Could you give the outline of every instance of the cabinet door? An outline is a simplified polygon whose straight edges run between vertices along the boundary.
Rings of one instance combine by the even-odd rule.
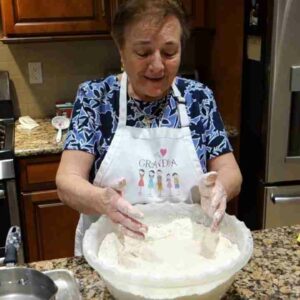
[[[182,0],[182,2],[184,6],[190,22],[191,29],[204,28],[208,27],[212,27],[212,22],[213,4],[215,0]],[[113,0],[111,3],[111,9],[113,13],[117,10],[119,5],[126,0]]]
[[[191,28],[201,28],[205,27],[205,0],[182,0],[182,2],[185,8],[188,18],[190,21]]]
[[[125,0],[111,0],[111,15],[112,21],[114,16],[114,15],[118,9],[118,8],[121,3],[127,1]]]
[[[112,0],[111,3],[111,4],[114,9],[115,12],[118,8],[119,6],[119,5],[126,1],[127,0]]]
[[[9,36],[20,36],[24,35],[35,36],[64,34],[93,33],[101,32],[109,30],[109,21],[110,15],[108,1],[104,0],[87,0],[83,1],[73,0],[1,0],[3,25],[4,35]]]
[[[25,250],[27,261],[33,261],[51,259],[65,257],[69,257],[74,255],[74,243],[75,231],[79,217],[79,213],[60,202],[58,198],[56,190],[50,190],[46,191],[29,193],[22,193],[21,195],[23,218],[24,224],[23,237],[26,245]]]

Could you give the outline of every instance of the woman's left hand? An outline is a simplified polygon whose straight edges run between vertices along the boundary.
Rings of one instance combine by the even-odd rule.
[[[218,174],[214,171],[207,173],[203,175],[200,181],[199,188],[201,199],[201,206],[203,209],[213,220],[211,227],[212,231],[216,231],[217,230],[222,219],[225,213],[227,200],[227,194],[221,182],[217,178]]]

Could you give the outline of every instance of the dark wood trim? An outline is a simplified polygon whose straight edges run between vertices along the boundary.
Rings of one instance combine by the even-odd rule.
[[[35,36],[21,37],[12,37],[0,36],[0,41],[1,41],[5,44],[31,43],[50,42],[57,42],[85,40],[103,40],[112,39],[111,35],[107,33],[101,33],[97,34],[77,35],[76,35],[46,36],[39,36],[33,37]]]

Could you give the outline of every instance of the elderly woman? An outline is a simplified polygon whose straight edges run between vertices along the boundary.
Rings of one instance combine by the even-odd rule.
[[[102,80],[89,81],[80,85],[74,107],[72,119],[56,180],[60,200],[82,213],[76,231],[75,254],[80,256],[82,240],[85,231],[101,214],[105,214],[114,222],[119,224],[124,233],[142,239],[148,228],[142,223],[141,214],[133,205],[137,203],[147,203],[155,201],[195,202],[201,198],[201,204],[206,213],[213,217],[212,229],[215,230],[223,217],[226,207],[226,202],[240,193],[241,175],[229,142],[211,90],[199,82],[182,78],[176,76],[179,68],[183,44],[188,35],[186,19],[178,0],[128,0],[121,5],[114,19],[112,31],[125,70],[123,74],[109,76]],[[177,174],[174,176],[167,178],[167,174]],[[195,186],[199,193],[195,197]]]

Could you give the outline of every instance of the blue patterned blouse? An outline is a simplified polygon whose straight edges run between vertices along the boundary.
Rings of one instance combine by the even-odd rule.
[[[79,87],[74,105],[71,123],[64,146],[65,150],[82,150],[95,155],[95,161],[89,178],[92,182],[108,149],[116,130],[118,122],[120,83],[115,75],[111,75],[103,80],[93,80],[82,83]],[[186,100],[187,110],[190,120],[190,128],[194,145],[202,167],[205,173],[207,170],[207,160],[211,159],[225,153],[231,152],[232,148],[227,137],[222,120],[216,106],[212,91],[201,83],[192,80],[176,77],[176,84],[179,90]],[[171,91],[166,98],[153,102],[145,102],[129,98],[127,110],[127,126],[141,127],[149,126],[152,128],[160,126],[175,128],[180,127],[176,102]]]

